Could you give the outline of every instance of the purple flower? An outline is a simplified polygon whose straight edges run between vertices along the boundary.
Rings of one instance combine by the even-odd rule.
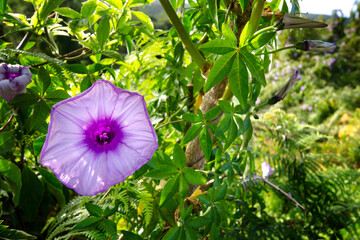
[[[302,107],[303,110],[306,110],[308,106],[306,105],[308,104],[303,104]]]
[[[320,28],[327,27],[327,24],[309,19],[303,18],[293,15],[289,14],[285,14],[278,28],[279,30],[284,29],[304,28]]]
[[[261,166],[262,167],[263,177],[263,178],[267,178],[272,174],[274,173],[274,169],[270,167],[272,166],[268,165],[270,164],[266,162],[263,162]]]
[[[336,48],[336,45],[333,43],[326,42],[319,40],[307,40],[300,42],[296,43],[296,49],[305,51],[316,52],[321,52],[330,51]]]
[[[268,101],[268,104],[272,105],[275,104],[280,101],[283,100],[290,91],[293,86],[297,80],[301,78],[299,70],[296,70],[291,77],[285,84],[285,85],[280,88]]]
[[[26,87],[31,81],[31,77],[32,75],[28,67],[19,65],[9,65],[3,62],[0,66],[0,96],[8,102],[10,102],[16,95],[21,94],[26,92]]]
[[[311,107],[310,105],[308,108],[308,111],[312,111],[313,109],[312,105]]]
[[[305,90],[306,86],[302,85],[304,86],[301,86],[300,90],[303,91]]]
[[[66,186],[75,190],[78,194],[87,195],[94,195],[105,190],[111,186],[123,181],[135,171],[151,159],[154,152],[158,147],[156,134],[151,124],[144,99],[141,95],[118,88],[108,81],[104,80],[97,80],[92,87],[77,96],[58,103],[52,108],[48,132],[41,154],[40,163],[44,166],[51,168],[59,180]]]

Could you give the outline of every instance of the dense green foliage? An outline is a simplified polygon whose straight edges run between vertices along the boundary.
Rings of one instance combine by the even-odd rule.
[[[29,66],[33,76],[25,94],[18,95],[9,103],[4,100],[0,101],[0,239],[254,239],[357,239],[360,234],[360,188],[359,184],[360,150],[360,96],[359,92],[360,66],[360,3],[348,22],[337,12],[330,19],[328,29],[279,30],[276,26],[285,13],[299,14],[299,1],[293,0],[288,7],[284,1],[274,0],[262,6],[263,0],[212,1],[208,0],[190,0],[187,6],[183,0],[160,0],[173,25],[170,29],[158,19],[153,19],[141,11],[152,1],[134,0],[124,1],[110,0],[67,1],[59,0],[26,0],[23,7],[3,0],[0,4],[0,17],[1,21],[0,62]],[[52,105],[87,90],[97,79],[107,79],[119,87],[144,94],[151,120],[159,140],[159,147],[151,160],[124,181],[95,196],[80,196],[62,184],[50,170],[41,166],[39,157],[47,132]],[[336,41],[337,48],[329,53],[315,53],[290,50],[269,54],[277,49],[308,39],[319,39],[330,42]],[[299,69],[301,76],[284,100],[273,106],[266,102],[287,82],[293,71]],[[267,161],[276,172],[267,179],[260,177],[262,161]]]

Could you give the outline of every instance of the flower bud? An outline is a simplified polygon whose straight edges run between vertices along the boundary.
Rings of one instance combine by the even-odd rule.
[[[300,42],[296,43],[296,49],[304,51],[317,52],[330,51],[334,49],[335,49],[336,45],[333,43],[326,42],[319,40],[307,40]]]
[[[296,70],[294,74],[291,77],[285,84],[284,86],[275,93],[273,97],[268,100],[268,104],[272,105],[284,99],[289,92],[293,86],[295,84],[296,80],[300,79],[300,74],[299,70]]]
[[[0,96],[8,102],[10,102],[16,95],[21,94],[26,92],[26,87],[31,81],[31,77],[32,75],[28,67],[19,65],[9,65],[3,62],[0,66]]]
[[[279,28],[279,30],[285,29],[304,28],[320,28],[327,27],[328,25],[324,23],[308,19],[304,18],[289,14],[285,14],[278,28]]]

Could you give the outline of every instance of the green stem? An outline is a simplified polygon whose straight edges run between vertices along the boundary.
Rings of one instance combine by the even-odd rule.
[[[292,46],[290,46],[282,48],[276,50],[271,52],[267,52],[256,54],[257,55],[269,54],[276,53],[280,51],[286,50],[289,49],[296,48],[296,46],[294,45]]]
[[[263,0],[255,0],[253,4],[253,7],[250,19],[251,33],[251,35],[255,33],[258,27],[262,14],[264,7],[265,1]]]
[[[170,2],[167,0],[160,0],[160,2],[166,13],[171,22],[178,34],[181,40],[185,46],[185,48],[189,53],[200,69],[203,69],[206,63],[205,59],[200,53],[194,45],[188,33],[178,17]]]
[[[222,97],[222,100],[227,101],[229,101],[233,96],[233,94],[230,88],[229,84],[228,83],[224,93]]]

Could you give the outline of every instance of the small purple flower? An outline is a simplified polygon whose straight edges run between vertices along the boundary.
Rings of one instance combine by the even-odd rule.
[[[19,65],[9,65],[3,62],[0,66],[0,96],[8,102],[9,102],[17,95],[22,94],[26,92],[26,87],[31,81],[32,75],[28,67]]]
[[[263,177],[263,178],[267,178],[272,174],[274,173],[274,169],[270,167],[272,166],[268,165],[270,164],[266,162],[263,162],[261,166],[262,167]]]
[[[332,69],[334,64],[335,64],[336,60],[335,58],[332,58],[329,63],[329,69],[331,70]]]
[[[257,98],[255,102],[255,103],[257,106],[260,102],[260,98]]]
[[[307,123],[304,121],[302,121],[301,124],[304,125]]]
[[[310,105],[308,108],[308,111],[312,111],[313,109],[312,105],[311,107]]]
[[[43,166],[51,168],[59,180],[66,186],[75,190],[80,195],[94,195],[104,191],[111,186],[123,181],[148,161],[158,147],[156,134],[150,121],[145,102],[143,97],[137,93],[131,92],[115,87],[111,82],[104,80],[98,80],[89,89],[75,97],[59,102],[52,108],[47,137],[41,152],[40,162]]]
[[[304,86],[301,86],[300,90],[303,91],[305,90],[306,86],[302,85]]]
[[[306,105],[308,104],[303,104],[302,107],[303,110],[306,110],[308,106]]]
[[[296,49],[305,51],[316,52],[323,52],[332,50],[336,48],[336,45],[333,43],[326,42],[319,40],[307,40],[300,42],[296,43]]]

